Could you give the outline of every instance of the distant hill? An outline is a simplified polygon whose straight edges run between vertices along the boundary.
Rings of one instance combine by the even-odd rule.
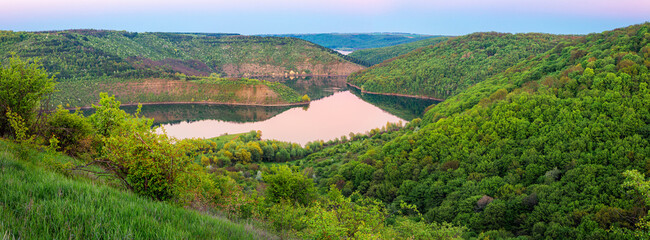
[[[448,37],[436,37],[438,36],[418,41],[391,46],[378,48],[363,49],[350,53],[349,56],[353,57],[369,65],[369,66],[373,65],[378,64],[384,61],[407,53],[419,48],[434,45],[449,39]]]
[[[353,74],[348,77],[349,82],[371,92],[406,94],[431,97],[442,99],[452,96],[475,84],[503,71],[521,61],[551,49],[561,41],[572,37],[537,33],[523,34],[511,34],[491,32],[485,33],[476,33],[455,38],[439,44],[419,49]]]
[[[417,34],[401,33],[322,33],[318,34],[291,34],[269,35],[270,36],[289,37],[293,37],[309,41],[325,47],[327,48],[341,50],[354,50],[385,47],[412,42],[429,38],[437,37],[439,36]]]
[[[346,60],[343,55],[309,42],[294,38],[243,36],[231,34],[181,33],[139,33],[120,31],[94,30],[68,30],[66,31],[34,32],[22,32],[0,31],[0,59],[7,59],[13,51],[22,57],[40,57],[48,72],[58,72],[57,76],[61,79],[73,79],[104,76],[123,78],[172,77],[179,74],[201,76],[214,74],[231,77],[248,76],[315,75],[347,75],[364,67]]]

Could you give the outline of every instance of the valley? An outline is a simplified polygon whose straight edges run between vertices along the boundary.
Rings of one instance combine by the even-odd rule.
[[[650,237],[650,192],[650,99],[650,22],[582,35],[479,32],[454,37],[402,34],[304,34],[281,37],[194,33],[143,33],[101,30],[25,32],[0,31],[0,54],[4,64],[0,72],[0,135],[0,184],[5,190],[0,197],[0,234],[9,238],[44,238],[297,239],[644,239]],[[346,57],[332,50],[354,49],[382,47],[356,51]],[[150,230],[161,225],[164,230],[156,234]],[[85,106],[83,112],[66,110]],[[68,227],[55,229],[51,222]],[[135,208],[131,215],[123,206]],[[333,45],[315,45],[320,40]]]

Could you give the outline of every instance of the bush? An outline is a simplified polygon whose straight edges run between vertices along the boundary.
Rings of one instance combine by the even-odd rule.
[[[312,180],[297,172],[292,171],[287,165],[277,166],[271,167],[269,173],[263,175],[263,180],[268,184],[266,191],[266,199],[271,202],[277,203],[284,201],[306,205],[310,203],[314,196],[315,192],[314,184]]]
[[[194,166],[192,153],[196,150],[197,146],[187,141],[178,141],[163,134],[157,134],[151,127],[153,123],[152,119],[141,118],[136,115],[130,115],[119,109],[120,103],[113,98],[102,93],[101,106],[94,106],[98,111],[89,118],[102,133],[100,137],[103,144],[100,156],[95,162],[114,174],[128,188],[139,194],[159,200],[178,198],[180,192],[186,192],[178,187],[183,186],[193,191],[198,191],[214,184],[203,181],[208,178],[202,177],[195,182],[193,187],[187,186],[193,176],[178,178],[183,174],[195,174],[189,169],[198,169]],[[212,198],[216,193],[206,193],[207,195],[201,196],[199,200]]]
[[[0,135],[11,134],[11,128],[6,114],[10,110],[15,113],[23,119],[30,130],[36,121],[36,113],[43,97],[53,92],[56,83],[53,77],[49,77],[46,72],[38,61],[29,59],[23,62],[18,56],[14,56],[9,59],[9,63],[7,67],[0,68]]]
[[[46,137],[54,137],[59,141],[59,145],[63,150],[66,153],[72,156],[78,156],[83,153],[89,152],[91,149],[93,138],[92,136],[93,130],[92,126],[88,120],[84,117],[80,111],[75,111],[75,113],[71,113],[67,110],[59,106],[56,111],[48,116],[47,119],[48,126],[46,132]]]

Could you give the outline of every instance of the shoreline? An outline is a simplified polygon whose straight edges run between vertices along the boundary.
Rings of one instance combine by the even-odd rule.
[[[437,98],[424,96],[414,95],[403,94],[393,93],[382,93],[366,91],[355,85],[348,82],[346,82],[347,85],[358,90],[362,93],[369,94],[378,95],[391,96],[404,97],[420,99],[431,100],[442,102],[446,100]]]
[[[237,106],[246,106],[269,107],[277,107],[300,106],[305,106],[309,105],[312,101],[304,102],[293,103],[271,104],[245,103],[238,103],[216,102],[208,102],[202,101],[204,102],[156,102],[134,103],[121,103],[119,107],[128,106],[137,106],[141,104],[142,106],[149,105],[180,105],[187,104],[210,105],[216,105]],[[67,110],[74,110],[78,109],[85,110],[92,109],[92,106],[85,106],[83,107],[74,107],[64,108]]]

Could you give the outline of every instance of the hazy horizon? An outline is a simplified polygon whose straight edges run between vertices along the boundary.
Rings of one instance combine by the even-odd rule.
[[[469,0],[450,1],[396,0],[317,0],[310,1],[282,0],[257,1],[253,0],[228,1],[188,0],[183,1],[165,0],[142,0],[138,1],[112,0],[93,2],[82,0],[24,0],[5,3],[0,12],[0,29],[16,31],[37,31],[79,29],[125,30],[131,32],[181,32],[236,33],[246,35],[285,34],[353,33],[391,32],[457,36],[477,32],[492,31],[514,33],[536,32],[560,34],[588,34],[646,22],[650,20],[650,1],[632,0],[609,1],[605,0],[582,0],[566,1],[558,0],[536,1],[504,0],[487,1]]]

